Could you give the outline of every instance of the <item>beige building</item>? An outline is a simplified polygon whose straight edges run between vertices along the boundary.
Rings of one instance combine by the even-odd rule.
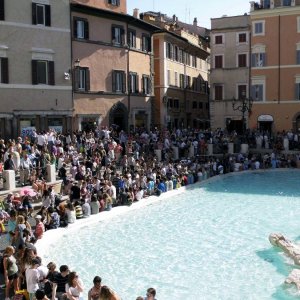
[[[243,122],[242,101],[249,97],[250,91],[250,39],[250,19],[249,15],[240,15],[242,16],[225,17],[211,19],[211,64],[210,81],[211,89],[210,98],[211,100],[210,105],[211,125],[212,129],[221,128],[226,128],[230,131],[235,130],[241,134],[243,130]],[[248,123],[248,111],[244,111],[245,125]],[[238,100],[234,107],[236,110],[233,109],[233,99]]]
[[[276,0],[266,1],[256,2],[251,2],[251,12],[250,12],[252,32],[251,45],[251,95],[254,100],[250,120],[250,127],[273,132],[292,129],[299,132],[300,128],[300,0]]]
[[[170,18],[163,14],[152,12],[147,12],[142,14],[142,19],[161,28],[161,31],[155,33],[153,37],[154,49],[154,67],[155,73],[154,88],[155,92],[154,119],[155,125],[160,127],[177,128],[182,127],[209,128],[209,97],[208,74],[209,66],[208,59],[210,52],[209,45],[207,39],[207,29],[197,26],[197,20],[191,25],[180,22],[176,16]]]
[[[72,107],[72,89],[70,71],[71,66],[70,49],[70,14],[68,1],[34,0],[12,0],[6,1],[0,0],[0,67],[1,71],[0,78],[0,136],[5,137],[17,136],[25,132],[30,133],[34,128],[38,131],[53,128],[60,131],[65,131],[71,129]]]
[[[140,19],[136,10],[134,16],[126,15],[126,0],[115,1],[111,0],[101,1],[72,1],[71,8],[72,32],[72,57],[74,92],[74,128],[81,130],[86,130],[100,125],[105,126],[117,125],[122,129],[141,127],[149,128],[152,122],[153,88],[153,69],[152,34],[156,27]]]

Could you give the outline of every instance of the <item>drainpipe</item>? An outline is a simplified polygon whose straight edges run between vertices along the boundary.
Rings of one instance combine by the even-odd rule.
[[[281,19],[279,14],[278,19],[278,58],[279,56],[278,61],[278,104],[280,104],[281,98],[281,65],[281,49],[280,45],[281,41]]]
[[[130,63],[129,54],[130,56],[129,45],[127,45],[128,38],[128,22],[126,22],[126,39],[125,43],[127,46],[127,49],[125,49],[125,54],[127,51],[127,70],[126,74],[127,86],[128,108],[128,132],[130,132],[131,118],[131,94],[129,82]]]

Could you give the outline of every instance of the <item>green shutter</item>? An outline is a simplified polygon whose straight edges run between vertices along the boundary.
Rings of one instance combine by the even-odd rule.
[[[45,5],[45,26],[51,27],[49,26],[51,26],[51,6],[49,5]]]
[[[4,0],[0,0],[0,20],[5,20],[5,13],[4,4]]]
[[[1,83],[9,84],[7,83],[9,83],[8,68],[8,58],[2,58],[0,59],[1,61]]]
[[[51,85],[55,85],[55,74],[54,65],[54,61],[49,61],[48,64],[48,84]]]
[[[86,21],[84,21],[84,38],[88,40],[89,38],[89,23]]]
[[[37,24],[37,20],[36,9],[36,3],[32,3],[32,24],[35,25]]]
[[[37,70],[37,62],[36,60],[32,60],[32,84],[34,85],[38,84],[38,80],[37,75],[38,77]]]
[[[90,72],[89,68],[86,68],[85,71],[86,80],[85,85],[85,89],[86,91],[90,91]]]

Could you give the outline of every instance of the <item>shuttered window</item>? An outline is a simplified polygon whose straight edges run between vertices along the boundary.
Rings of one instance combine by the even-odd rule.
[[[254,101],[263,101],[263,84],[258,84],[256,85],[252,85],[251,88],[251,96]]]
[[[32,60],[32,83],[33,85],[42,84],[51,85],[55,85],[55,76],[54,63],[53,61],[37,60]]]
[[[150,77],[147,75],[143,75],[142,79],[143,87],[143,94],[149,95],[150,93],[151,95],[151,84]]]
[[[115,6],[120,6],[120,0],[108,0],[108,3]]]
[[[115,45],[123,45],[124,43],[124,31],[123,27],[119,26],[112,26],[112,43]]]
[[[0,83],[4,83],[7,84],[9,83],[8,70],[8,58],[0,58]]]
[[[215,100],[223,100],[223,86],[221,85],[215,85]]]
[[[4,4],[5,0],[0,0],[0,20],[5,20],[5,6]]]
[[[300,100],[300,83],[296,83],[295,86],[295,91],[296,95],[295,96],[296,100]]]
[[[130,73],[129,76],[129,91],[132,93],[139,93],[139,78],[138,80],[139,76],[135,73]]]
[[[261,67],[266,66],[266,54],[264,53],[253,53],[251,56],[251,66],[254,67]]]
[[[296,64],[300,64],[300,50],[297,50],[296,53]]]
[[[223,68],[223,56],[220,55],[216,55],[215,58],[215,68]]]
[[[125,93],[126,91],[126,75],[124,71],[120,71],[114,70],[112,74],[112,88],[113,92],[120,93]]]
[[[50,5],[46,5],[37,3],[32,3],[32,24],[37,25],[51,26],[51,9]]]
[[[74,71],[74,83],[73,81],[75,91],[81,91],[86,92],[90,90],[90,71],[88,67],[76,67]]]
[[[238,57],[238,67],[247,67],[247,54],[239,54]]]
[[[85,19],[78,18],[74,18],[73,23],[73,34],[74,38],[83,39],[89,39],[89,24],[87,20]]]
[[[142,51],[149,52],[151,52],[151,39],[149,35],[144,35],[143,33],[142,38]]]

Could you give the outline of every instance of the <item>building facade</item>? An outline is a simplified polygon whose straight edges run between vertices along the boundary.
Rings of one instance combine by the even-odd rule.
[[[116,1],[105,0],[101,1],[72,1],[71,8],[72,32],[72,57],[74,98],[74,127],[79,130],[87,130],[97,126],[110,126],[115,125],[123,129],[142,127],[149,129],[152,122],[153,90],[153,70],[152,33],[157,29],[152,25],[141,20],[137,12],[132,16],[126,14],[126,0],[120,0]]]
[[[251,46],[251,95],[253,99],[253,105],[250,120],[250,127],[266,131],[274,132],[292,129],[299,132],[300,128],[300,0],[270,0],[272,1],[251,2],[251,10],[250,14],[252,31]]]
[[[153,37],[154,51],[154,69],[155,73],[154,84],[155,95],[154,116],[154,124],[162,128],[186,128],[190,127],[199,128],[209,128],[209,96],[208,73],[209,67],[208,58],[210,53],[209,44],[206,37],[206,29],[197,26],[197,20],[195,19],[194,24],[190,25],[180,22],[176,16],[169,18],[164,14],[152,12],[146,12],[141,15],[144,20],[161,28],[159,32],[154,33]]]
[[[32,0],[0,0],[0,67],[1,71],[0,80],[0,136],[7,137],[29,134],[34,129],[40,131],[54,128],[58,131],[64,131],[71,130],[73,109],[72,98],[72,88],[70,72],[71,66],[71,60],[70,51],[71,47],[70,36],[70,13],[68,1]]]
[[[237,109],[242,106],[242,101],[249,97],[250,90],[250,19],[249,15],[240,15],[242,16],[225,17],[211,19],[211,62],[210,83],[211,87],[210,100],[210,105],[211,125],[212,129],[221,128],[225,128],[229,131],[235,130],[241,134],[243,130],[243,122],[248,123],[248,115],[245,111],[244,120],[242,111]],[[233,108],[233,99],[236,99],[236,104]]]

